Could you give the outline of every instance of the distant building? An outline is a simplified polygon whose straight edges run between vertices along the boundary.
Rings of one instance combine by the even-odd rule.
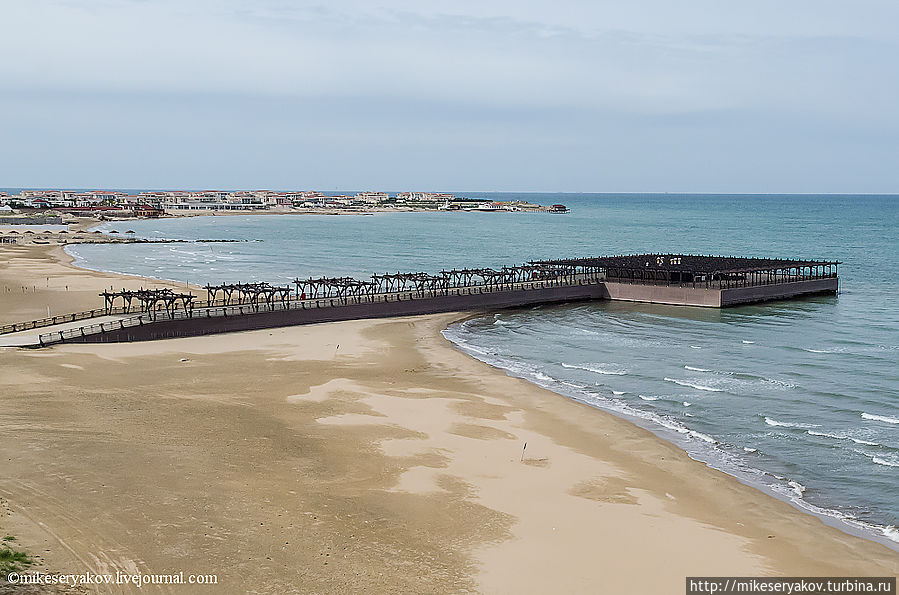
[[[379,204],[387,201],[389,198],[388,194],[384,192],[361,192],[356,194],[354,198],[359,201],[369,204]]]
[[[177,200],[167,201],[162,204],[162,208],[167,211],[218,211],[241,210],[264,210],[266,206],[257,202],[252,202],[244,203],[239,201],[233,202],[214,202],[195,200]]]
[[[214,201],[221,201],[227,199],[229,195],[228,191],[212,190],[206,190],[196,194],[197,197],[203,199],[211,199]]]
[[[443,193],[418,192],[401,192],[396,195],[399,202],[441,202],[452,201],[456,198],[453,194]]]
[[[156,218],[161,217],[164,213],[163,209],[151,205],[141,204],[143,205],[138,205],[133,208],[134,215],[137,217],[146,218]]]
[[[21,190],[19,197],[24,200],[36,198],[52,199],[58,199],[62,198],[60,191],[52,190]]]

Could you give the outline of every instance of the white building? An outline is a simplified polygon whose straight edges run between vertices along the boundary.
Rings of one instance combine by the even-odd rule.
[[[417,192],[402,192],[397,194],[397,199],[406,202],[443,202],[455,200],[455,196],[451,194],[445,193]]]
[[[369,204],[379,204],[388,200],[388,194],[384,192],[360,192],[353,197],[357,200]]]

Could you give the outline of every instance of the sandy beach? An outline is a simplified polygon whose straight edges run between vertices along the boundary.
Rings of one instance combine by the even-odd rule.
[[[102,308],[104,299],[97,294],[105,289],[171,288],[180,292],[188,291],[186,284],[161,281],[154,279],[85,270],[72,265],[73,258],[65,253],[62,246],[20,245],[0,246],[0,325],[40,319],[51,316]],[[206,291],[193,287],[189,289],[206,298]]]
[[[44,350],[0,349],[0,461],[0,533],[15,536],[17,547],[39,556],[43,572],[215,573],[218,586],[114,588],[97,592],[302,593],[312,592],[683,593],[685,576],[895,575],[899,570],[899,553],[846,533],[688,457],[683,451],[633,424],[509,376],[454,349],[439,332],[465,313],[397,319],[356,321],[134,344],[62,345]],[[100,307],[103,288],[148,286],[148,280],[76,269],[58,246],[0,247],[0,324],[31,319]]]

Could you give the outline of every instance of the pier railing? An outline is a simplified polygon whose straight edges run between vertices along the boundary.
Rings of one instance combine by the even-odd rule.
[[[276,311],[336,308],[355,305],[431,299],[440,297],[476,295],[519,290],[532,290],[581,285],[595,285],[603,280],[596,276],[579,276],[578,278],[531,281],[518,283],[444,288],[433,290],[415,290],[367,295],[336,297],[322,297],[313,299],[250,303],[199,307],[187,310],[144,312],[137,315],[101,323],[77,327],[39,335],[39,345],[45,346],[91,335],[100,334],[163,321],[252,315]]]
[[[13,333],[47,327],[77,321],[114,315],[143,314],[152,317],[152,313],[140,310],[136,307],[115,306],[108,308],[102,308],[50,317],[24,322],[0,325],[0,335]],[[245,300],[227,300],[221,299],[210,302],[204,301],[205,307],[213,307],[247,305],[252,305],[256,302]]]
[[[0,326],[0,335],[50,326],[109,315],[123,314],[127,313],[124,307],[118,306],[107,311],[106,309],[99,309],[69,314],[54,316],[20,323],[8,324]]]

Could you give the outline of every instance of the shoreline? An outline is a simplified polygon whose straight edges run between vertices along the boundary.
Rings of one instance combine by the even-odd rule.
[[[0,480],[0,495],[35,523],[14,514],[22,544],[49,550],[45,560],[54,569],[84,567],[101,542],[119,552],[103,564],[160,572],[168,559],[229,569],[226,580],[244,589],[265,577],[283,587],[300,567],[308,583],[323,590],[371,586],[426,590],[537,591],[565,581],[570,590],[633,589],[633,579],[647,583],[642,592],[682,592],[684,575],[897,573],[899,557],[884,545],[827,526],[816,517],[692,458],[678,446],[625,419],[512,376],[459,350],[440,331],[469,313],[345,322],[146,343],[58,347],[35,353],[0,350],[16,373],[2,380],[0,411],[11,437],[0,449],[12,462],[8,480]],[[41,270],[57,278],[79,277],[78,283],[135,282],[146,278],[98,273],[78,267],[64,250],[20,249],[25,272]],[[358,557],[330,558],[339,578],[318,557],[324,543],[366,553],[396,575],[380,577]],[[234,550],[268,553],[273,562],[256,557],[252,568],[234,558]],[[49,504],[61,489],[67,489],[67,517],[61,517]],[[146,543],[137,537],[148,522],[163,532]],[[137,481],[125,471],[136,463],[152,483]],[[639,571],[650,558],[659,568],[652,578]],[[96,518],[96,525],[84,536],[79,518]],[[191,523],[191,516],[209,521],[206,529]],[[380,550],[391,551],[396,560],[377,557]],[[15,308],[36,308],[33,297]],[[90,297],[85,289],[67,303]],[[55,541],[36,522],[53,529]],[[225,541],[203,537],[212,530]],[[61,419],[72,429],[60,433]]]
[[[686,445],[700,446],[686,439],[679,434],[646,418],[625,412],[599,406],[556,388],[546,386],[513,370],[480,358],[476,355],[468,352],[464,346],[446,336],[446,331],[451,326],[460,324],[468,320],[481,317],[481,314],[470,314],[449,322],[446,330],[442,334],[456,349],[478,361],[513,378],[517,378],[564,398],[581,404],[591,409],[623,420],[649,432],[659,439],[680,449],[693,460],[717,472],[723,473],[744,485],[770,497],[789,505],[801,513],[816,518],[826,525],[834,528],[848,535],[876,543],[899,553],[899,542],[885,535],[885,531],[891,529],[899,531],[896,527],[865,523],[861,521],[855,523],[838,510],[823,508],[774,489],[774,487],[745,473],[741,474],[720,467],[700,453],[698,448],[691,451]],[[771,472],[760,469],[752,468],[763,475],[775,477]]]

